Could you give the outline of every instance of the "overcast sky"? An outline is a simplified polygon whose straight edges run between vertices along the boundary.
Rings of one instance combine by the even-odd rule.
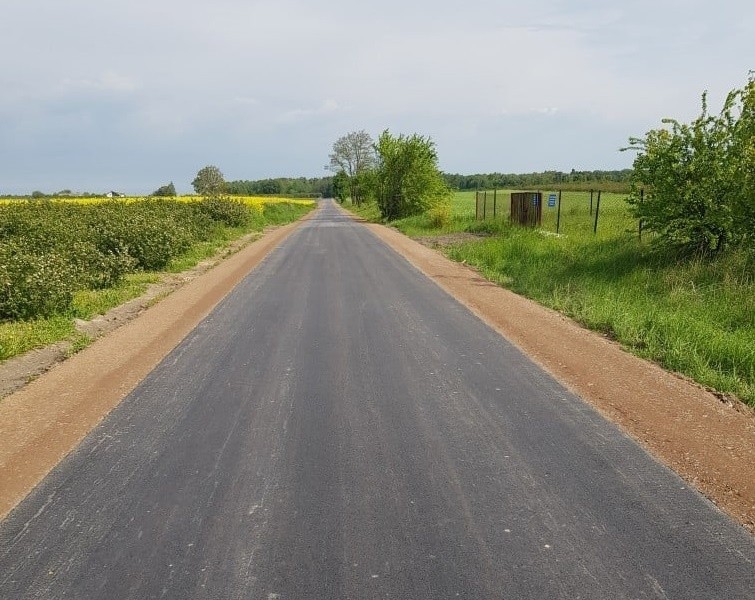
[[[755,64],[755,3],[751,0],[519,0],[387,0],[365,3],[343,0],[0,0],[0,194],[60,190],[147,193],[171,181],[185,193],[199,168],[211,163],[221,168],[227,180],[291,176],[322,177],[333,142],[347,132],[364,128],[376,138],[382,130],[429,135],[436,143],[442,170],[461,173],[623,168],[631,166],[632,154],[618,152],[630,136],[640,136],[669,116],[689,121],[699,113],[701,92],[708,89],[711,107],[718,111],[728,90],[743,86]]]

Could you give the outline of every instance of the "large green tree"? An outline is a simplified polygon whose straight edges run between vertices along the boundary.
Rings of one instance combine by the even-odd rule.
[[[343,203],[349,194],[349,179],[344,171],[340,171],[335,174],[332,183],[332,188],[333,196],[339,203]]]
[[[445,210],[449,204],[451,194],[438,167],[438,159],[434,143],[430,138],[415,134],[394,136],[386,129],[379,138],[375,146],[378,158],[378,162],[372,184],[381,214],[387,221],[414,215],[433,210]]]
[[[209,165],[200,169],[192,183],[197,194],[204,197],[213,198],[221,196],[225,191],[225,182],[224,177],[220,169],[213,165]]]
[[[353,202],[358,206],[364,201],[366,188],[364,184],[365,176],[375,165],[375,154],[373,141],[370,135],[364,130],[351,132],[339,138],[333,145],[333,151],[329,156],[330,162],[327,168],[337,174],[343,172],[348,179],[349,192]]]

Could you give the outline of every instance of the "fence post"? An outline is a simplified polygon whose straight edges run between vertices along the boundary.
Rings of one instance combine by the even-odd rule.
[[[594,234],[596,234],[597,230],[599,214],[601,195],[601,191],[599,190],[597,194],[597,202],[595,212],[594,230]]]
[[[496,218],[497,206],[497,189],[494,189],[493,194],[493,215],[494,219]]]
[[[487,197],[487,191],[486,189],[483,193],[483,220],[487,219],[486,218]]]
[[[479,221],[479,190],[476,190],[475,203],[475,219]]]
[[[562,190],[559,190],[558,200],[557,217],[557,221],[556,232],[558,235],[560,228],[561,203],[562,191]]]
[[[642,217],[640,217],[638,227],[639,238],[640,242],[642,240],[642,236],[643,222]],[[640,205],[642,205],[644,200],[644,189],[643,187],[640,191]]]
[[[590,214],[592,217],[593,211],[593,191],[591,188],[590,193]]]

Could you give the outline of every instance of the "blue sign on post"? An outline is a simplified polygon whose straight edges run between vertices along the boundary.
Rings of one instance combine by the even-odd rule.
[[[555,207],[556,205],[557,195],[554,193],[550,194],[549,193],[548,202],[548,207]]]

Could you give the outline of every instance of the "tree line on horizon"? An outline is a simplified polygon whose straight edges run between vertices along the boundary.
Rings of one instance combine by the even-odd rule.
[[[553,170],[520,174],[510,173],[481,173],[469,174],[447,173],[441,171],[441,175],[450,189],[461,191],[480,189],[520,189],[529,187],[560,186],[565,188],[584,187],[628,191],[633,169],[603,170],[562,172]],[[305,195],[327,197],[334,197],[338,183],[334,183],[334,175],[315,178],[302,177],[294,178],[288,177],[230,181],[226,183],[227,193],[231,195]]]
[[[557,188],[561,187],[570,189],[583,188],[588,189],[609,188],[613,191],[619,189],[628,191],[633,173],[633,169],[611,170],[590,170],[578,171],[573,169],[569,172],[551,170],[528,173],[499,173],[455,174],[444,173],[444,179],[451,188],[462,191],[466,190],[519,189],[530,187],[542,187],[549,186]]]
[[[558,186],[566,188],[583,187],[607,190],[610,186],[613,191],[618,185],[621,190],[628,189],[633,170],[628,169],[613,171],[574,171],[570,173],[550,170],[546,171],[521,174],[509,173],[486,173],[464,174],[440,172],[449,189],[461,191],[480,189],[521,189],[529,187]],[[321,177],[283,177],[252,180],[237,180],[225,182],[225,194],[237,196],[258,196],[335,197],[334,176],[328,175]],[[77,193],[66,189],[48,193],[37,190],[28,195],[10,194],[0,195],[3,198],[16,198],[27,197],[38,199],[73,196],[82,197],[102,197],[106,194],[89,192]],[[175,185],[171,182],[158,188],[149,195],[160,197],[171,197],[177,195]]]

